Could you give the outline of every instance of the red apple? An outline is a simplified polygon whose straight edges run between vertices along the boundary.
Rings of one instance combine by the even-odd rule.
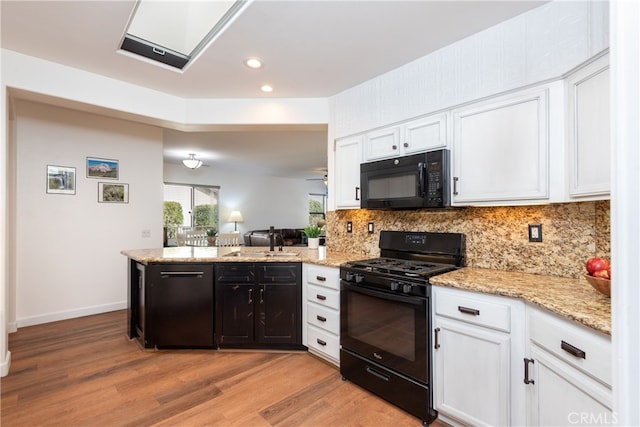
[[[594,273],[593,276],[594,277],[610,280],[610,276],[608,270],[604,269],[605,270],[599,270]]]
[[[589,259],[586,263],[586,267],[588,274],[593,276],[596,271],[606,270],[611,267],[609,261],[603,258],[594,257]]]

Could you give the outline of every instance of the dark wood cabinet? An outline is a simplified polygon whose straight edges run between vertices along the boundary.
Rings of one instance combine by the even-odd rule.
[[[301,263],[221,263],[216,265],[216,335],[218,346],[222,348],[267,348],[302,349],[301,288]]]

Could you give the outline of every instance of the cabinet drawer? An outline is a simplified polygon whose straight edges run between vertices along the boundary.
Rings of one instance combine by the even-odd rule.
[[[612,361],[611,342],[610,337],[581,325],[560,318],[547,312],[530,307],[528,314],[530,339],[534,342],[554,355],[608,385],[612,383],[612,372],[611,365]]]
[[[510,332],[510,320],[511,312],[510,307],[507,303],[503,303],[493,297],[482,295],[471,295],[467,292],[438,288],[434,288],[435,300],[435,314],[482,326],[506,332]]]
[[[331,288],[339,291],[339,269],[335,268],[313,265],[307,265],[307,282],[316,285]]]
[[[316,305],[317,304],[310,303],[307,307],[307,322],[312,325],[316,326],[327,331],[337,335],[340,333],[340,323],[339,312],[332,309]]]
[[[337,361],[339,358],[339,337],[328,332],[312,326],[308,326],[308,347],[325,354]]]
[[[336,290],[329,289],[313,285],[307,285],[307,300],[318,304],[324,306],[339,310],[340,304],[340,292]]]

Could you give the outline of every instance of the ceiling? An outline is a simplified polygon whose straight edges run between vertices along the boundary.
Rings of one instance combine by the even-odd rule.
[[[292,98],[329,97],[500,22],[543,4],[539,1],[419,1],[292,0],[286,1],[255,0],[245,10],[195,61],[180,72],[132,58],[118,50],[135,4],[134,0],[114,1],[20,1],[2,0],[1,5],[1,42],[3,48],[12,50],[185,98]],[[268,175],[305,177],[321,176],[326,168],[326,128],[289,129],[262,127],[256,129],[213,132],[165,131],[165,161],[177,162],[189,148],[213,166],[217,159],[225,158],[227,167],[232,167],[232,159],[244,159],[236,167],[245,167],[247,156],[259,157],[253,170]],[[254,56],[261,58],[265,65],[261,70],[252,70],[243,65],[244,59]],[[258,89],[265,83],[272,85],[275,91],[267,95]]]

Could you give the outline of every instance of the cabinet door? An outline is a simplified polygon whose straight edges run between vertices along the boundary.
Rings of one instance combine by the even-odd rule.
[[[335,158],[335,205],[337,209],[345,209],[360,208],[360,165],[362,158],[361,138],[357,137],[336,141]]]
[[[510,425],[510,396],[509,381],[510,377],[509,358],[510,339],[509,335],[435,316],[434,358],[435,380],[434,396],[436,409],[446,415],[471,425]]]
[[[568,118],[569,168],[569,192],[571,197],[609,198],[610,187],[611,156],[609,106],[609,70],[608,56],[602,58],[568,77],[567,82]]]
[[[254,342],[254,301],[256,294],[253,283],[218,283],[216,289],[216,332],[218,344],[222,346],[230,344],[249,344]]]
[[[612,404],[611,389],[581,373],[576,369],[548,353],[537,345],[531,345],[531,354],[533,361],[530,365],[530,372],[533,372],[533,383],[528,385],[531,393],[528,424],[544,426],[577,425],[612,425],[616,423],[611,410]]]
[[[295,283],[276,283],[272,284],[262,284],[258,286],[257,312],[258,317],[256,320],[256,342],[260,343],[277,344],[300,344],[302,340],[301,337],[301,321],[298,307],[300,303],[298,296],[298,285]]]
[[[440,115],[431,116],[411,121],[407,123],[403,126],[404,130],[402,140],[400,145],[405,154],[411,154],[434,149],[445,148],[447,145],[447,118],[446,114],[438,114]]]
[[[400,153],[400,127],[396,126],[368,133],[365,135],[364,150],[364,161],[373,161],[398,156]]]
[[[260,344],[283,344],[300,345],[302,341],[301,297],[302,293],[302,268],[300,263],[258,263],[256,267],[257,278],[255,308],[256,317],[255,322],[256,342]]]
[[[548,169],[548,89],[536,89],[505,96],[495,100],[459,109],[453,112],[454,133],[453,138],[453,203],[459,205],[483,202],[503,202],[529,200],[541,200],[549,198]]]

